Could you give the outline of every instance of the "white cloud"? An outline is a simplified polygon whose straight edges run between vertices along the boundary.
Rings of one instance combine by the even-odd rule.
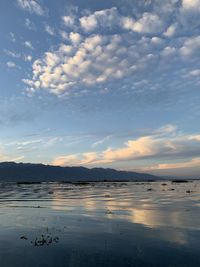
[[[5,161],[14,162],[18,162],[24,159],[26,157],[24,156],[18,156],[14,157],[16,156],[12,156],[4,155],[0,154],[0,160],[1,162]]]
[[[53,27],[52,27],[47,24],[45,26],[45,30],[49,35],[54,36],[55,35],[55,31]]]
[[[107,29],[111,28],[115,25],[117,24],[119,17],[118,12],[116,7],[111,7],[113,8],[97,11],[87,16],[82,17],[78,20],[80,20],[81,27],[87,32],[90,32],[94,30],[98,27],[103,27]]]
[[[110,134],[109,136],[107,136],[104,138],[95,142],[92,144],[92,148],[93,148],[97,147],[101,145],[107,141],[111,138]]]
[[[61,17],[62,21],[65,26],[65,27],[70,28],[71,28],[75,29],[76,27],[77,18],[78,14],[78,7],[73,5],[68,5],[66,10],[65,11],[65,15]]]
[[[77,44],[80,43],[80,42],[82,38],[80,34],[78,33],[71,32],[69,35],[69,38],[73,44]]]
[[[170,25],[167,29],[163,34],[164,36],[169,37],[173,37],[176,31],[177,26],[176,22],[175,24]]]
[[[7,153],[1,146],[0,149],[0,160],[1,162],[8,161],[19,161],[25,158],[23,157],[25,156],[22,156],[16,155],[12,153]]]
[[[68,40],[69,37],[67,32],[61,30],[59,33],[62,39],[64,40]]]
[[[200,69],[195,69],[191,71],[190,70],[189,75],[194,77],[199,76],[200,76]]]
[[[19,141],[15,141],[10,143],[4,144],[7,146],[28,146],[34,144],[41,143],[42,140],[40,139],[35,139],[37,140],[33,140]]]
[[[193,10],[195,11],[200,10],[200,0],[182,0],[182,6],[184,10]]]
[[[39,88],[44,88],[55,94],[61,94],[76,86],[84,85],[87,86],[103,83],[113,79],[115,80],[124,77],[130,73],[133,73],[136,69],[135,62],[135,58],[130,48],[130,56],[128,49],[123,49],[123,41],[120,36],[114,35],[108,38],[108,37],[100,35],[93,35],[90,37],[84,39],[77,33],[72,33],[68,36],[72,43],[68,45],[61,44],[57,50],[53,52],[47,52],[42,59],[36,60],[33,64],[33,76],[32,80],[23,79],[23,81],[30,86],[36,89]],[[123,56],[124,52],[127,56],[127,58],[122,58],[121,53]]]
[[[156,36],[151,38],[151,42],[156,45],[159,45],[163,43],[163,39],[159,37]]]
[[[147,158],[151,158],[164,161],[169,158],[172,162],[179,157],[183,157],[187,158],[193,156],[193,157],[197,155],[200,148],[200,135],[181,135],[177,133],[175,127],[167,126],[152,133],[152,135],[146,136],[142,136],[136,139],[128,140],[122,147],[116,148],[108,148],[105,150],[98,152],[91,151],[84,153],[80,154],[76,154],[58,157],[54,160],[53,164],[58,165],[71,165],[70,160],[74,159],[73,160],[73,165],[91,165],[111,163],[121,161],[139,160]]]
[[[124,29],[131,30],[135,32],[142,33],[154,33],[161,32],[161,31],[163,27],[163,23],[160,17],[156,14],[145,12],[139,20],[134,20],[133,18],[129,17],[125,17],[121,19],[122,26]]]
[[[65,26],[69,27],[73,27],[75,23],[75,17],[73,16],[63,16],[62,19]]]
[[[19,53],[13,52],[9,50],[5,49],[4,51],[6,55],[7,55],[13,58],[20,58],[21,55]]]
[[[45,53],[32,64],[32,79],[23,79],[30,87],[32,92],[38,89],[45,89],[50,92],[59,95],[72,94],[72,92],[87,92],[95,88],[101,90],[100,86],[110,82],[125,81],[125,78],[134,80],[136,73],[140,74],[144,69],[151,74],[156,64],[162,67],[165,62],[168,69],[171,64],[167,58],[174,55],[173,59],[180,63],[183,59],[180,55],[187,56],[197,52],[200,45],[200,40],[198,36],[187,38],[174,33],[181,29],[178,21],[171,24],[165,16],[161,17],[163,11],[159,13],[159,10],[152,7],[151,12],[146,12],[138,14],[137,18],[122,16],[118,11],[116,7],[111,8],[90,13],[85,11],[85,15],[78,20],[78,15],[83,14],[78,12],[76,8],[72,13],[67,11],[63,18],[67,25],[73,25],[74,29],[60,30],[59,33],[63,42],[51,48],[51,52]],[[115,29],[119,30],[119,34],[112,34]],[[131,33],[131,31],[140,33],[140,35]],[[170,4],[169,9],[171,13],[173,10]],[[176,10],[176,13],[178,17],[181,13]],[[178,4],[172,6],[177,8]],[[100,34],[92,33],[94,31]],[[171,3],[171,0],[166,2]]]
[[[53,163],[54,165],[65,166],[74,166],[80,163],[77,162],[77,156],[75,155],[70,155],[68,156],[60,156],[55,159]]]
[[[90,31],[94,30],[97,26],[98,24],[96,19],[95,16],[90,15],[89,17],[87,16],[80,18],[80,22],[82,27],[84,30],[89,32]]]
[[[25,19],[25,24],[28,29],[31,30],[35,30],[35,26],[33,22],[28,18]]]
[[[16,66],[16,64],[14,62],[10,61],[8,61],[7,64],[8,67],[11,68],[15,68]]]
[[[30,55],[26,55],[25,54],[24,59],[26,62],[31,62],[32,60],[32,56]]]
[[[79,159],[77,155],[62,156],[58,157],[54,160],[52,164],[54,165],[65,166],[77,166],[86,165],[90,164],[94,162],[98,156],[99,155],[95,152],[87,152],[89,153],[84,153],[82,159]]]
[[[180,51],[181,55],[185,56],[187,56],[185,57],[190,56],[197,51],[200,47],[200,34],[199,36],[191,37],[186,39],[183,45],[180,49]]]
[[[198,167],[200,166],[200,157],[199,157],[179,162],[171,163],[165,163],[157,164],[150,166],[147,167],[142,170],[146,171],[158,170],[173,169],[184,169]]]
[[[34,48],[31,42],[29,41],[25,41],[24,44],[26,47],[33,50]]]
[[[16,42],[15,34],[13,32],[10,32],[9,36],[10,34],[10,39],[12,42]]]
[[[53,146],[58,143],[63,141],[63,137],[59,137],[55,136],[57,137],[44,137],[39,139],[27,140],[18,140],[7,143],[4,143],[4,148],[5,150],[9,148],[9,150],[18,150],[29,151],[41,148],[45,148],[45,149]]]
[[[176,51],[176,48],[168,46],[164,48],[162,52],[161,50],[161,55],[163,56],[167,56],[165,57],[173,55]]]
[[[20,8],[21,8],[31,13],[36,13],[34,14],[40,15],[40,16],[45,14],[45,11],[39,3],[35,0],[17,0],[17,2]]]

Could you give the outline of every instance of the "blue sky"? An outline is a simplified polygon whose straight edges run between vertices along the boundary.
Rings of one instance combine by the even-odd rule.
[[[104,1],[2,0],[0,4],[0,68],[1,78],[0,101],[0,161],[37,162],[67,166],[80,165],[90,167],[99,166],[150,172],[158,174],[195,174],[199,172],[200,160],[200,131],[199,126],[200,104],[200,0],[146,0],[136,1],[132,0]]]

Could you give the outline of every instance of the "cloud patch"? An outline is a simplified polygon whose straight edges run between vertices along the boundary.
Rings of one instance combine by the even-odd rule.
[[[200,156],[200,135],[182,135],[178,134],[175,127],[170,127],[169,126],[159,129],[150,135],[146,136],[142,136],[136,139],[129,140],[125,142],[123,146],[118,148],[108,148],[100,152],[89,151],[89,152],[81,154],[75,154],[64,156],[57,157],[53,162],[54,165],[60,165],[64,166],[69,165],[89,165],[106,164],[124,161],[132,161],[146,159],[162,159],[164,162],[167,158],[171,160],[184,157],[187,158]]]
[[[134,18],[129,17],[125,17],[121,19],[123,28],[129,30],[139,33],[157,33],[162,31],[163,27],[163,23],[160,17],[156,14],[155,14],[147,12],[143,13],[141,18],[137,20],[132,19]]]
[[[44,26],[45,30],[45,33],[46,31],[49,35],[54,36],[55,35],[55,31],[54,28],[47,24],[45,24],[45,28]]]
[[[37,15],[41,16],[45,14],[45,10],[43,8],[38,2],[39,1],[31,0],[17,0],[18,6],[22,9],[28,11],[29,13],[33,13]]]
[[[24,46],[32,50],[34,50],[34,48],[31,42],[29,41],[25,41],[24,44]]]
[[[200,0],[182,0],[182,6],[184,10],[189,11],[200,11]]]
[[[97,85],[112,80],[119,79],[128,75],[136,70],[135,62],[138,58],[137,52],[132,52],[130,46],[130,50],[123,46],[123,41],[120,36],[116,35],[109,37],[95,34],[82,40],[82,36],[78,33],[70,32],[69,37],[71,44],[67,45],[61,44],[56,52],[47,52],[42,59],[37,59],[33,64],[33,75],[32,79],[23,79],[24,82],[34,89],[39,89],[41,88],[46,89],[55,94],[62,94],[71,89],[82,85],[87,86]],[[123,56],[127,57],[124,60]]]
[[[17,67],[15,63],[12,61],[8,61],[7,63],[7,67],[10,68],[16,68]]]
[[[182,56],[188,57],[195,53],[200,47],[200,35],[197,35],[199,36],[191,37],[187,38],[184,42],[182,47],[180,48],[180,52]]]
[[[111,7],[113,8],[97,11],[87,16],[84,16],[79,19],[81,27],[82,27],[84,31],[88,32],[92,32],[93,31],[98,27],[106,28],[108,29],[112,28],[116,24],[119,19],[119,15],[116,7]]]

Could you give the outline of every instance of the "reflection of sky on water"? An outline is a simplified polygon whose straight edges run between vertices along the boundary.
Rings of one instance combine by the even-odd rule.
[[[123,241],[129,243],[133,246],[142,246],[143,253],[147,248],[148,242],[151,242],[151,246],[157,246],[164,251],[169,247],[175,251],[180,246],[185,249],[192,250],[197,250],[200,245],[199,237],[200,223],[200,218],[199,214],[200,208],[200,183],[198,181],[182,184],[173,184],[169,181],[164,186],[162,182],[148,183],[130,183],[126,184],[108,183],[103,183],[84,185],[61,184],[57,183],[26,185],[9,184],[5,185],[0,184],[0,248],[9,251],[11,244],[22,249],[21,245],[27,247],[30,243],[22,242],[19,238],[20,235],[28,235],[29,239],[39,234],[41,234],[48,229],[53,233],[62,237],[58,246],[70,246],[69,251],[73,248],[81,253],[83,249],[81,243],[84,238],[87,242],[88,250],[92,250],[96,243],[102,244],[109,242],[111,248],[121,253]],[[5,258],[5,252],[0,251],[0,258]],[[101,251],[102,247],[99,245],[96,249]],[[130,256],[126,250],[126,257]],[[6,267],[13,265],[2,265]],[[186,192],[190,189],[190,193]]]
[[[82,215],[97,216],[105,216],[111,219],[123,219],[135,223],[154,228],[163,226],[167,226],[183,228],[199,229],[200,228],[198,212],[199,200],[199,192],[195,182],[193,183],[174,185],[170,183],[166,186],[162,186],[158,183],[151,185],[155,190],[148,192],[149,184],[139,185],[116,187],[111,185],[108,190],[107,186],[97,185],[94,187],[87,186],[86,188],[78,186],[73,190],[64,192],[61,188],[56,186],[51,189],[54,191],[52,198],[51,208],[57,210],[66,210],[81,213]],[[196,190],[189,194],[187,193],[188,187]],[[176,190],[171,190],[172,187]]]

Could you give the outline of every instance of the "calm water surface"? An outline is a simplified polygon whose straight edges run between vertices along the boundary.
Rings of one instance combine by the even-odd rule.
[[[145,267],[159,266],[164,267],[200,267],[200,182],[194,181],[181,184],[174,184],[170,182],[135,183],[92,183],[85,185],[80,185],[53,183],[31,184],[0,184],[0,267],[6,267],[80,267],[109,267],[124,267],[128,266]]]

